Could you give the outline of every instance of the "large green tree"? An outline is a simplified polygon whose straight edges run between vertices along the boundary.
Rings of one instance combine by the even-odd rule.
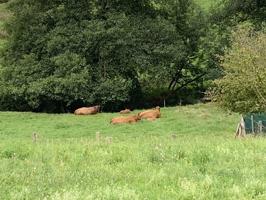
[[[114,110],[129,104],[140,104],[142,94],[159,87],[163,90],[171,90],[175,92],[198,80],[204,75],[206,70],[193,63],[193,57],[197,51],[197,42],[201,35],[202,23],[198,20],[202,16],[191,1],[178,0],[173,2],[144,0],[127,1],[123,0],[83,0],[79,1],[69,0],[48,1],[40,0],[16,0],[11,2],[10,7],[14,15],[6,28],[10,36],[7,47],[4,51],[4,57],[3,68],[0,75],[1,83],[0,97],[2,109],[50,111],[60,111],[71,110],[77,106],[97,103],[103,105],[105,109]]]

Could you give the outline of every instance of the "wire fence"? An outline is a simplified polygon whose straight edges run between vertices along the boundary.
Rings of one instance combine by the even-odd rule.
[[[257,113],[255,114],[246,114],[244,117],[246,133],[249,134],[255,134],[262,133],[266,133],[266,113]]]

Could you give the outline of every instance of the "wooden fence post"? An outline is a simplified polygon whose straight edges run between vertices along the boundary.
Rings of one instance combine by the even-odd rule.
[[[256,133],[255,132],[254,127],[254,117],[255,116],[251,115],[251,122],[252,134]]]
[[[258,124],[258,128],[260,135],[263,131],[263,126],[262,121],[259,121]]]
[[[245,124],[243,116],[241,116],[240,123],[238,124],[235,137],[237,138],[238,137],[245,137],[246,135]]]

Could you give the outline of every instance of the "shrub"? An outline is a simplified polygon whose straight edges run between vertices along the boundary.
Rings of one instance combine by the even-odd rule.
[[[244,24],[235,31],[232,36],[232,49],[228,50],[226,54],[222,59],[222,64],[225,75],[215,83],[217,84],[215,97],[222,106],[233,111],[242,113],[251,112],[259,112],[266,111],[266,78],[265,80],[266,72],[266,35],[265,31],[256,32],[252,26],[248,24]]]

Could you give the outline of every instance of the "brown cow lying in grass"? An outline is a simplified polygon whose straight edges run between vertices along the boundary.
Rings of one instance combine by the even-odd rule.
[[[152,121],[156,120],[156,119],[161,117],[160,109],[161,108],[157,106],[156,108],[148,110],[138,113],[139,118],[142,119],[146,119],[150,121]]]
[[[74,114],[77,115],[90,115],[97,114],[100,110],[100,106],[95,106],[91,107],[83,107],[76,110],[75,110]]]
[[[124,116],[122,117],[116,117],[112,119],[110,123],[113,124],[118,124],[131,123],[135,123],[141,119],[137,116]]]
[[[132,111],[128,109],[124,109],[126,110],[122,110],[121,109],[120,114],[128,114]]]

